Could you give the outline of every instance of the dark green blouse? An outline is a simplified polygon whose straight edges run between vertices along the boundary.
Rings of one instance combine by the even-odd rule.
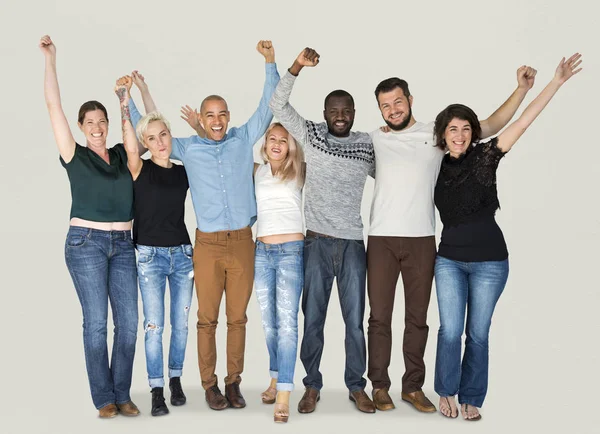
[[[118,144],[108,150],[110,165],[105,162],[99,155],[86,147],[76,144],[75,154],[68,164],[60,156],[60,161],[67,172],[71,186],[72,204],[70,218],[76,217],[87,220],[101,222],[125,222],[133,219],[133,182],[127,164],[127,155],[123,144]]]

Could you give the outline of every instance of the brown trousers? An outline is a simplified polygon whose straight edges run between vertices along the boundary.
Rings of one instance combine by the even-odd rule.
[[[422,389],[425,377],[425,365],[423,359],[428,335],[427,312],[429,306],[436,254],[435,237],[403,237],[369,236],[367,249],[368,289],[370,312],[368,331],[368,376],[374,388],[388,388],[392,385],[387,371],[391,360],[392,338],[392,318],[396,286],[400,272],[402,274],[405,302],[405,324],[403,346],[405,373],[402,379],[402,392],[409,393]]]
[[[224,383],[229,384],[242,381],[240,375],[243,371],[247,320],[246,311],[253,287],[254,269],[254,246],[251,229],[247,227],[239,230],[206,233],[196,230],[195,248],[193,259],[196,290],[198,301],[198,320],[197,325],[198,359],[201,378],[204,390],[218,384],[218,380],[215,371],[217,356],[215,335],[222,296],[224,291],[226,297],[227,335],[227,376]]]

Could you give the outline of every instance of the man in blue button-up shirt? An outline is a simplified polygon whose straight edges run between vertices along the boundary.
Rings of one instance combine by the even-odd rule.
[[[270,41],[260,41],[256,48],[266,59],[266,77],[263,93],[258,109],[244,125],[227,130],[230,117],[226,101],[217,95],[211,95],[202,102],[199,119],[205,137],[197,135],[186,138],[174,138],[171,158],[182,161],[187,171],[197,223],[194,262],[195,281],[198,300],[198,354],[201,377],[207,401],[212,409],[219,410],[230,406],[240,408],[246,404],[239,390],[244,361],[246,310],[252,290],[254,273],[254,245],[250,228],[256,219],[256,205],[253,181],[253,146],[266,131],[273,117],[269,107],[269,102],[279,80],[274,57],[274,50]],[[223,290],[226,294],[227,334],[227,376],[225,380],[225,398],[220,391],[215,373],[216,357],[215,333]],[[130,100],[131,121],[135,126],[141,117],[132,100]]]

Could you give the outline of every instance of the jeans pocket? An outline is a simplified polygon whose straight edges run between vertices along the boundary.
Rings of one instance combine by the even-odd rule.
[[[83,246],[86,242],[88,238],[84,235],[78,234],[71,234],[67,236],[66,243],[67,247],[71,247],[71,248]]]
[[[137,246],[138,250],[138,264],[146,264],[151,263],[155,255],[155,250],[151,247],[141,246],[139,245]]]
[[[185,245],[183,245],[183,252],[186,257],[191,260],[193,259],[193,249],[191,245],[189,244]]]

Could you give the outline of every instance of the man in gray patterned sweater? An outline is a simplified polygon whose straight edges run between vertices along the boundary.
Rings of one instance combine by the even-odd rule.
[[[324,345],[324,326],[334,278],[336,278],[342,313],[346,328],[345,339],[346,362],[345,369],[345,381],[350,393],[349,397],[361,412],[375,413],[375,406],[365,392],[366,350],[363,323],[365,305],[366,259],[362,221],[360,212],[364,186],[368,175],[374,176],[374,152],[371,138],[365,133],[351,131],[355,114],[353,97],[344,90],[333,91],[325,98],[324,111],[325,122],[317,123],[303,119],[288,102],[295,80],[302,68],[316,66],[320,57],[313,49],[305,48],[280,81],[269,104],[274,115],[302,146],[306,156],[306,173],[304,210],[307,228],[304,255],[305,277],[302,307],[305,318],[300,357],[307,374],[303,381],[306,389],[298,407],[299,413],[312,413],[315,409],[323,383],[319,367]]]

